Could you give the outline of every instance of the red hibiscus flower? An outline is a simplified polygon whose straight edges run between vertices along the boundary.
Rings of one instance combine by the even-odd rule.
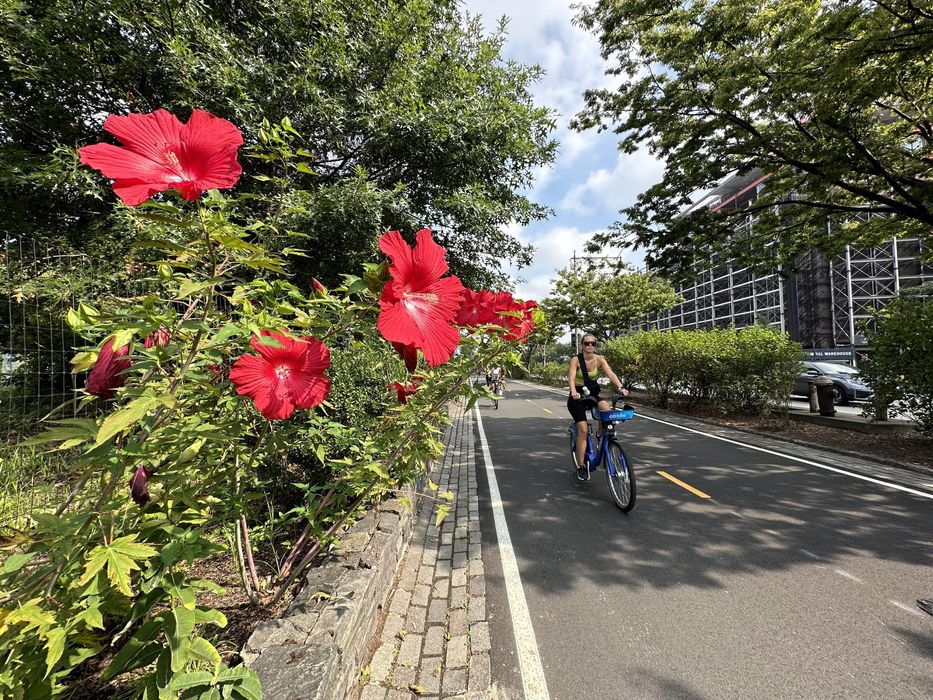
[[[114,397],[116,388],[122,387],[126,380],[125,371],[131,366],[131,362],[128,358],[129,348],[128,343],[114,350],[112,337],[104,343],[84,387],[87,392],[103,399],[108,399]]]
[[[416,393],[419,387],[418,384],[424,378],[415,376],[410,378],[414,381],[406,385],[398,382],[390,383],[388,386],[396,391],[399,404],[403,405],[407,403],[409,397]]]
[[[405,363],[407,371],[410,373],[416,369],[418,360],[418,351],[417,347],[411,344],[406,344],[393,342],[391,343],[393,347],[401,356]]]
[[[168,328],[161,324],[160,327],[155,331],[147,336],[144,342],[145,348],[151,348],[154,346],[165,347],[171,339],[171,335]]]
[[[255,336],[249,345],[260,355],[244,355],[237,359],[230,371],[229,378],[233,383],[238,394],[251,397],[261,414],[271,420],[289,418],[297,408],[311,408],[323,402],[329,393],[330,381],[323,373],[330,365],[329,348],[312,336],[294,339],[281,334],[263,330],[261,336],[270,337],[282,346],[262,345]]]
[[[150,474],[144,467],[140,465],[136,469],[133,475],[129,481],[131,496],[134,502],[141,506],[145,505],[150,499],[147,486],[148,479]]]
[[[498,294],[485,290],[475,291],[466,288],[463,303],[457,315],[456,320],[457,325],[468,327],[474,327],[485,324],[496,323],[499,319],[497,313]],[[510,300],[512,295],[508,295]]]
[[[98,170],[105,176],[114,180],[113,189],[126,205],[137,206],[156,193],[175,188],[185,199],[196,200],[204,190],[234,187],[243,170],[237,161],[237,150],[243,141],[240,131],[228,121],[201,110],[194,110],[184,126],[173,114],[161,109],[148,114],[111,115],[104,121],[104,129],[121,140],[123,147],[102,143],[78,149],[82,163]]]
[[[391,342],[414,346],[421,349],[430,366],[437,366],[449,360],[456,350],[459,340],[459,332],[452,324],[462,302],[464,287],[456,276],[442,277],[449,270],[445,258],[445,249],[434,242],[429,229],[422,229],[417,234],[417,242],[413,249],[408,246],[398,231],[390,231],[380,238],[380,248],[391,260],[390,268],[391,277],[385,285],[380,300],[381,311],[378,320],[378,327],[383,336]]]
[[[534,325],[532,310],[537,307],[537,302],[531,300],[524,302],[516,301],[509,310],[514,314],[521,314],[521,317],[512,315],[502,316],[503,321],[502,325],[510,330],[503,336],[507,340],[516,340],[524,342],[533,329]]]

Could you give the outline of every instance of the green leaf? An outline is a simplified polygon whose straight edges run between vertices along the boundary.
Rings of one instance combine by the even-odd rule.
[[[30,561],[38,553],[34,552],[29,552],[27,553],[20,553],[11,555],[4,563],[2,569],[2,574],[9,574],[18,571]]]
[[[449,512],[450,506],[446,503],[437,505],[437,510],[435,522],[435,527],[440,527],[441,523],[442,524]]]
[[[160,615],[143,624],[114,657],[109,666],[102,675],[102,679],[106,681],[116,676],[151,664],[162,649],[162,645],[154,641],[162,631],[164,623],[164,617]]]
[[[227,626],[227,619],[223,613],[217,610],[198,606],[195,611],[196,624],[211,624],[218,627],[223,628]]]
[[[215,678],[213,673],[206,671],[191,671],[193,672],[176,673],[170,684],[170,689],[176,692],[200,686],[209,686]]]
[[[56,427],[23,441],[22,445],[38,445],[52,442],[76,440],[83,442],[94,437],[98,430],[96,422],[89,419],[70,419],[65,421],[56,421]]]
[[[82,585],[88,582],[106,566],[108,579],[123,594],[128,597],[132,597],[133,593],[130,584],[131,572],[140,568],[135,560],[144,560],[154,556],[158,553],[153,548],[143,544],[135,543],[138,533],[134,533],[114,541],[109,545],[99,545],[89,553],[84,574],[78,583]]]
[[[47,677],[56,663],[59,661],[64,651],[67,634],[65,628],[57,627],[48,632],[46,636],[46,645],[47,649],[46,658],[46,672],[45,677]]]
[[[170,623],[167,627],[166,631],[172,655],[171,664],[172,671],[176,673],[183,671],[188,661],[191,643],[190,637],[194,630],[196,622],[195,611],[184,608],[174,608],[169,619]]]
[[[144,395],[135,399],[119,410],[107,417],[102,424],[97,434],[96,445],[101,445],[116,435],[138,422],[157,406],[162,405],[170,407],[174,406],[174,399],[168,395],[156,396]]]
[[[220,655],[212,644],[202,637],[196,637],[191,642],[189,653],[194,660],[212,664],[216,672],[223,662]]]

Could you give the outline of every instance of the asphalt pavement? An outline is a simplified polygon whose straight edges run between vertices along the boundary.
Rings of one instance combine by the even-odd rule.
[[[907,491],[787,458],[797,456],[845,472],[845,459],[788,445],[761,451],[642,416],[618,429],[637,476],[637,501],[633,512],[624,515],[612,502],[601,469],[586,483],[578,483],[571,472],[564,394],[512,380],[497,410],[485,399],[477,404],[499,493],[547,687],[528,695],[538,698],[933,698],[933,617],[916,609],[916,598],[933,598],[933,490],[913,481]],[[493,682],[501,699],[526,697],[482,456],[477,454]],[[736,442],[754,444],[754,435],[716,431]]]

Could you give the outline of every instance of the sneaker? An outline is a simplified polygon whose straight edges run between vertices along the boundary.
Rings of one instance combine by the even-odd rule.
[[[578,467],[576,470],[576,476],[578,480],[583,481],[587,481],[589,478],[589,470],[585,467]]]

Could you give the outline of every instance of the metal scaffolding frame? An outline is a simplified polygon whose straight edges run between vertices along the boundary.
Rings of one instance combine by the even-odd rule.
[[[782,277],[780,268],[769,274],[757,273],[749,268],[735,266],[731,260],[713,260],[709,267],[697,269],[693,281],[676,286],[684,301],[649,320],[649,324],[662,330],[707,328],[732,325],[739,327],[762,323],[785,330],[807,347],[864,347],[864,339],[859,333],[860,325],[870,318],[872,309],[880,309],[902,289],[933,281],[933,265],[921,261],[926,250],[922,240],[915,238],[899,238],[863,250],[847,245],[844,252],[827,260],[814,251],[798,260],[799,271],[794,276]],[[749,227],[755,223],[750,217],[743,225]]]

